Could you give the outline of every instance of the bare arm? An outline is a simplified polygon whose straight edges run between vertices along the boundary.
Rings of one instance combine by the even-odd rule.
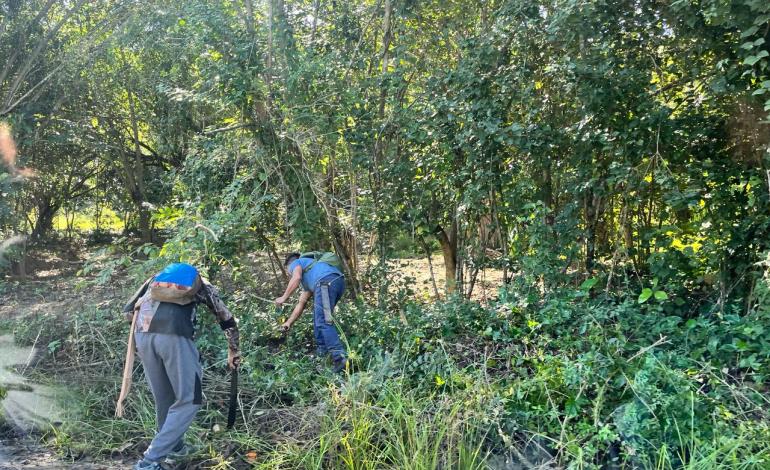
[[[309,300],[313,293],[309,291],[303,291],[299,298],[297,305],[294,308],[289,318],[283,323],[282,328],[284,330],[288,330],[293,324],[302,314],[308,300]]]
[[[294,268],[291,277],[284,293],[281,297],[275,299],[275,303],[280,306],[285,303],[291,295],[299,286],[301,282],[303,268],[299,265]]]

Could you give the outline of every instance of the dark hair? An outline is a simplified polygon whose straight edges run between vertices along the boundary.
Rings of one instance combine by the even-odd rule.
[[[293,261],[300,258],[300,253],[294,252],[292,252],[287,255],[284,262],[284,266],[287,266]]]

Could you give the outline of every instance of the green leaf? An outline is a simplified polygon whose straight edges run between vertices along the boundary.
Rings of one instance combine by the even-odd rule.
[[[565,410],[567,414],[567,415],[572,417],[577,416],[578,412],[579,412],[580,408],[577,402],[574,398],[570,398],[565,405]]]
[[[653,293],[652,289],[648,288],[644,288],[639,296],[638,301],[639,305],[647,301],[653,294]]]
[[[745,38],[754,34],[760,29],[756,25],[751,27],[742,33],[741,34],[740,38]]]
[[[758,25],[757,29],[759,25],[765,25],[769,20],[770,22],[770,14],[764,14],[766,15],[761,15],[755,18],[754,23],[754,25]]]
[[[583,290],[590,290],[598,281],[598,279],[594,278],[590,278],[588,279],[587,279],[581,284],[580,289]]]
[[[770,55],[767,50],[762,50],[756,55],[750,56],[745,59],[744,60],[743,64],[745,65],[749,65],[751,66],[755,64],[761,59]]]
[[[666,292],[658,290],[654,292],[654,296],[656,300],[661,301],[668,299],[668,294],[667,296]]]

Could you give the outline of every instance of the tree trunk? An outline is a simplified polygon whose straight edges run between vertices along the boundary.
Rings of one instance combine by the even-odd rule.
[[[314,10],[312,23],[311,32],[310,44],[315,45],[316,36],[317,32],[318,19],[320,8],[321,0],[314,0]]]
[[[454,293],[457,287],[457,221],[453,220],[450,227],[450,231],[448,234],[445,229],[440,226],[436,228],[435,234],[441,246],[445,265],[446,285],[446,291],[448,295]]]
[[[37,216],[31,236],[32,240],[39,240],[49,233],[53,227],[53,219],[58,211],[60,206],[54,202],[49,197],[37,204]]]
[[[391,0],[385,0],[385,8],[383,22],[383,43],[381,55],[381,75],[382,79],[378,104],[378,118],[381,122],[384,121],[386,101],[387,101],[387,88],[385,82],[385,78],[388,69],[389,55],[389,50],[392,37],[392,5]],[[374,162],[375,170],[374,175],[379,187],[379,170],[384,152],[385,143],[384,140],[384,129],[382,129],[375,135],[374,150]]]
[[[17,259],[12,259],[10,263],[11,274],[17,276],[21,278],[26,278],[27,276],[26,262],[27,256],[27,239],[25,238],[20,242],[21,250]]]
[[[332,242],[335,250],[342,260],[349,284],[354,296],[358,296],[360,289],[354,262],[354,253],[355,239],[349,241],[350,236],[346,237],[346,230],[341,223],[337,215],[337,208],[335,202],[334,173],[334,165],[329,165],[327,170],[326,181],[326,192],[320,191],[315,196],[323,206],[326,217],[327,226],[332,238]]]
[[[624,197],[623,206],[621,213],[620,222],[622,229],[623,241],[627,256],[632,259],[634,252],[634,244],[631,208],[628,200]]]
[[[246,27],[250,37],[253,37],[255,32],[254,15],[254,10],[252,0],[244,0],[245,12],[245,21]]]
[[[284,72],[284,77],[288,77],[288,71],[296,69],[297,63],[297,52],[294,37],[294,32],[289,20],[284,0],[268,0],[271,25],[272,39],[277,39],[280,48],[286,65]]]
[[[428,244],[423,236],[419,236],[419,239],[426,253],[427,258],[429,266],[430,275],[435,298],[438,299],[440,298],[440,294],[437,286],[432,260],[432,255]]]
[[[554,224],[554,215],[555,211],[553,193],[553,183],[551,159],[547,158],[544,167],[544,174],[542,192],[543,201],[547,210],[545,217],[545,222],[547,226],[552,228]]]
[[[134,95],[130,88],[127,89],[132,135],[134,142],[134,148],[133,163],[126,157],[123,162],[129,164],[126,168],[132,202],[136,206],[138,217],[138,225],[142,243],[148,243],[152,242],[152,230],[150,224],[150,215],[145,205],[144,166],[135,108]]]

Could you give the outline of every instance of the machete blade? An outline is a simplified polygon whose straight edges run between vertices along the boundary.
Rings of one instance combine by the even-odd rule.
[[[232,429],[235,423],[237,413],[238,405],[237,392],[238,394],[238,369],[236,368],[231,371],[230,392],[229,407],[227,423],[227,428]]]

